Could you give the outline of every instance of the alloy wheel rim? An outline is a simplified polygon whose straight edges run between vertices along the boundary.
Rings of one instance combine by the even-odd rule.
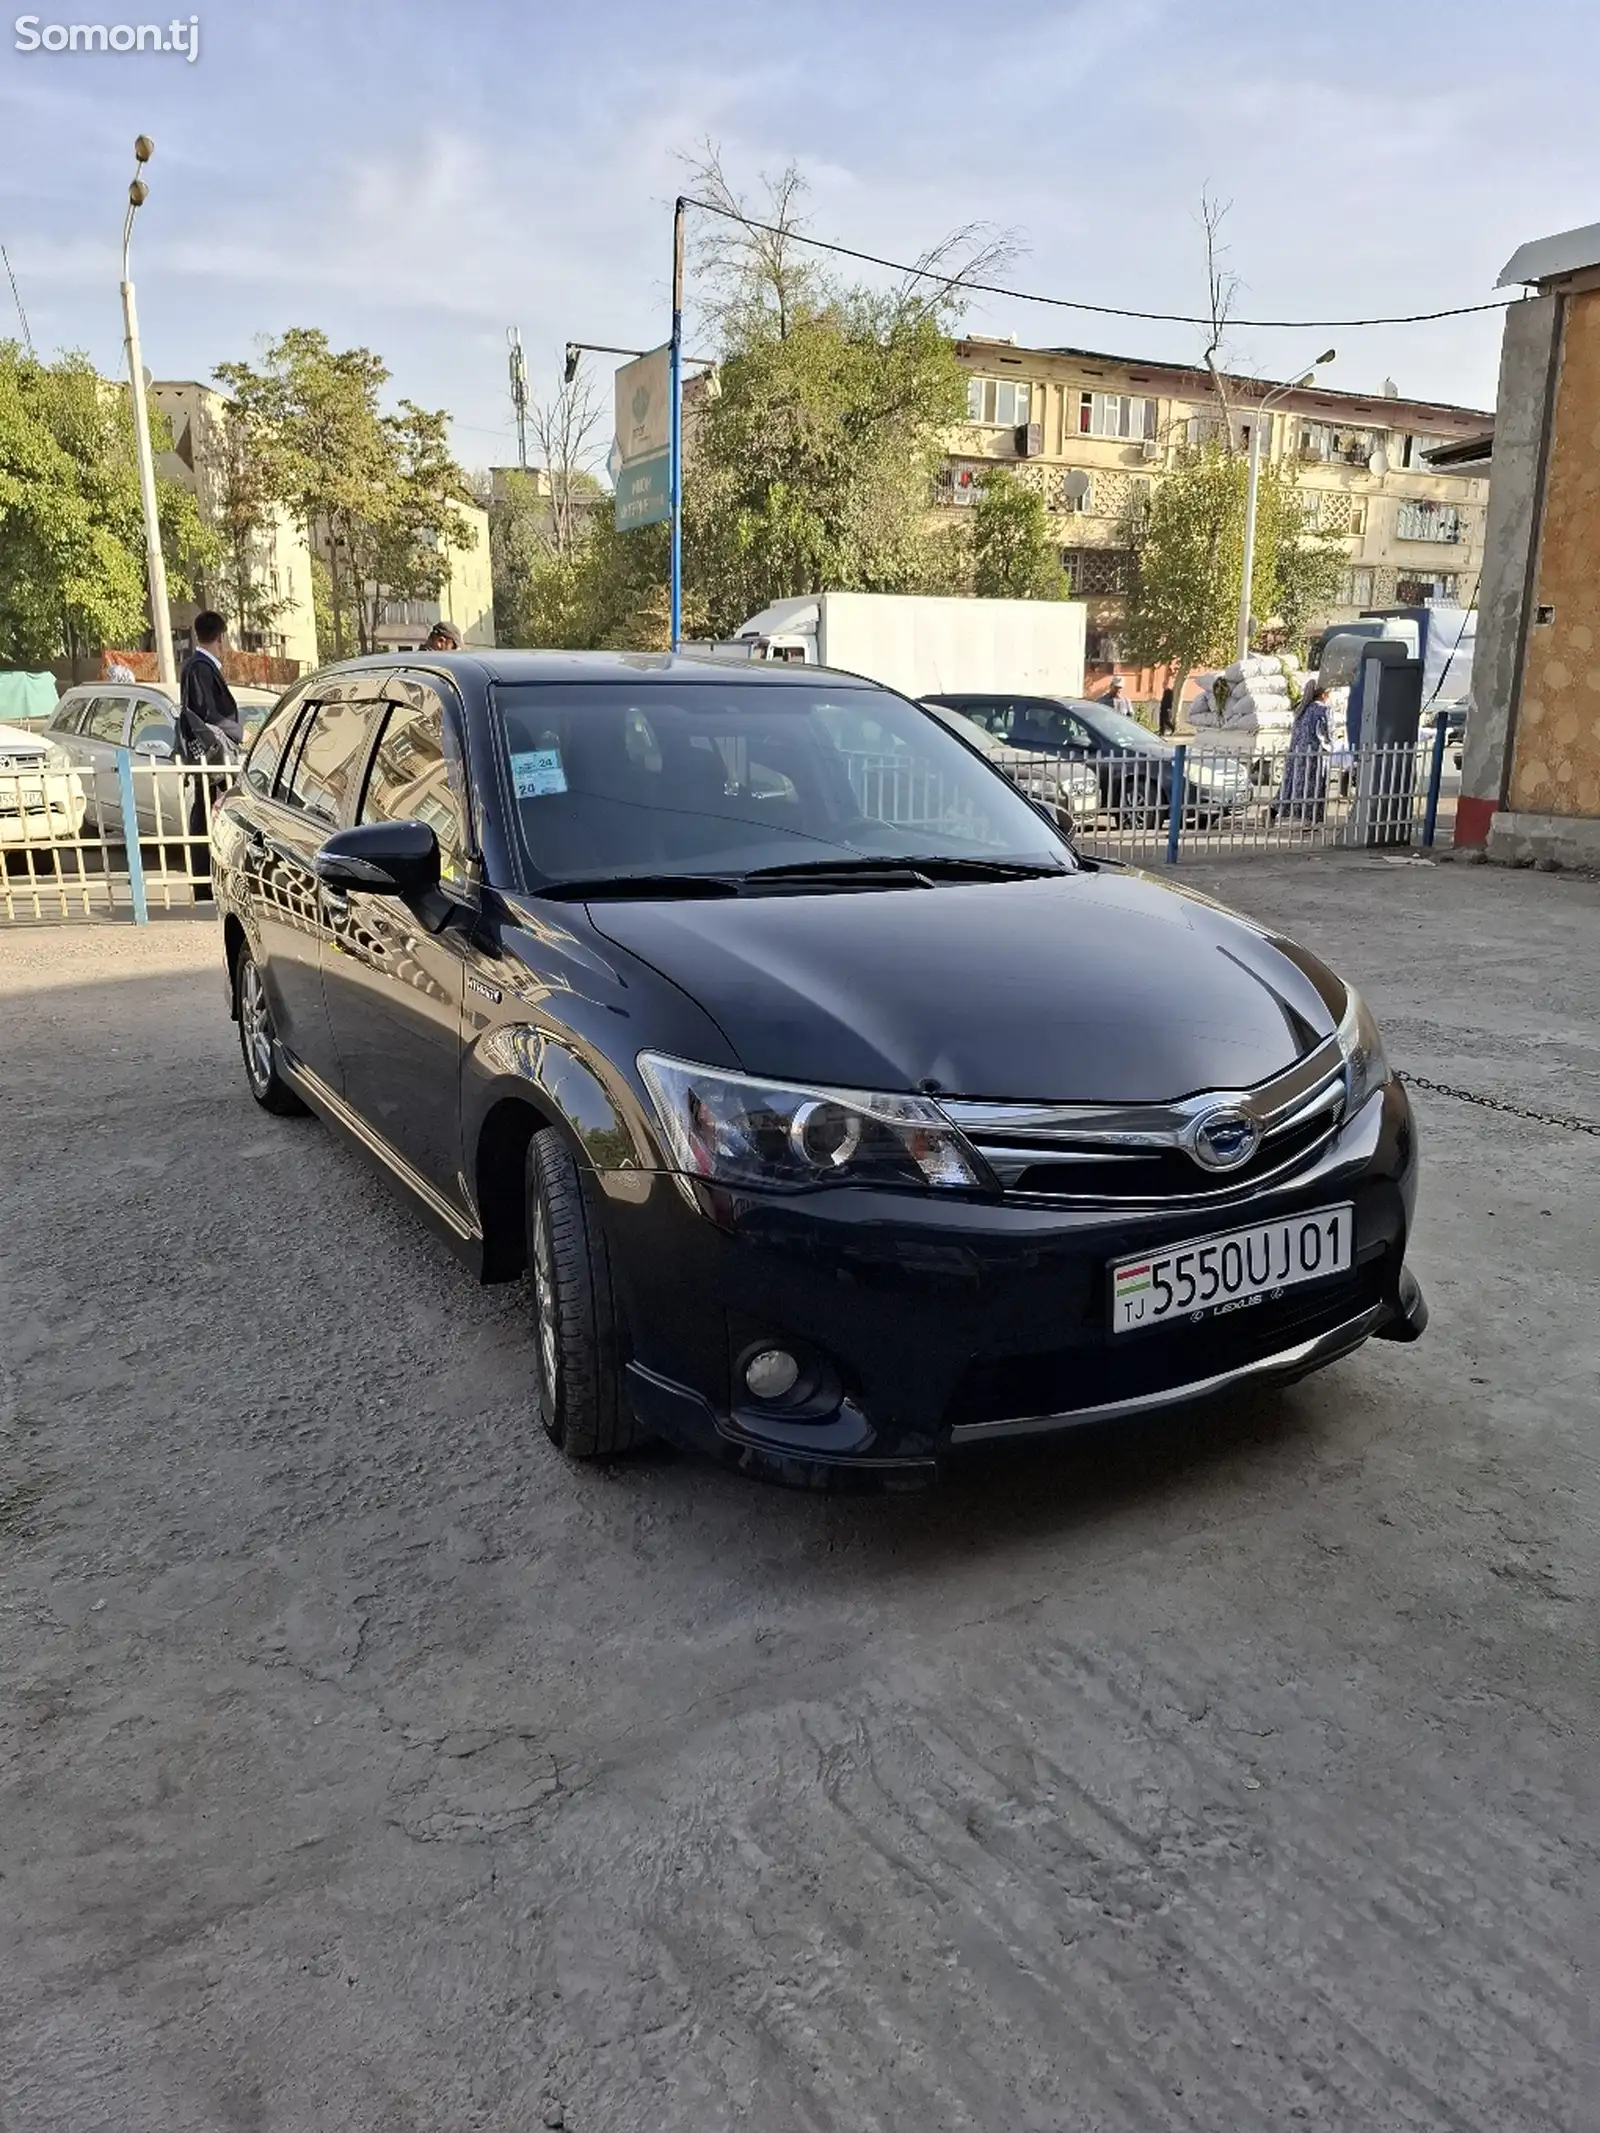
[[[247,1069],[254,1087],[259,1091],[269,1084],[272,1067],[272,1045],[270,1021],[259,971],[252,960],[247,960],[241,973],[240,994],[240,1015]]]
[[[533,1216],[532,1254],[539,1354],[544,1395],[553,1405],[557,1388],[558,1351],[553,1264],[547,1222],[542,1204],[536,1203]]]

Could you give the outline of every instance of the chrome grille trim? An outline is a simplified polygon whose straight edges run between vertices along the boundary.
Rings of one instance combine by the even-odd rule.
[[[1015,1191],[1024,1173],[1037,1166],[1084,1166],[1082,1186],[1071,1191],[1028,1192],[1027,1197],[1051,1200],[1112,1197],[1122,1204],[1162,1205],[1257,1189],[1316,1157],[1343,1117],[1346,1093],[1344,1064],[1336,1036],[1323,1041],[1290,1068],[1249,1090],[1209,1090],[1168,1103],[1147,1105],[1013,1103],[943,1098],[941,1108],[987,1163],[1004,1190]],[[1196,1168],[1193,1191],[1130,1195],[1124,1165],[1166,1154],[1191,1152],[1196,1127],[1218,1108],[1240,1111],[1259,1123],[1263,1150],[1277,1137],[1326,1120],[1326,1131],[1275,1168],[1246,1177]]]

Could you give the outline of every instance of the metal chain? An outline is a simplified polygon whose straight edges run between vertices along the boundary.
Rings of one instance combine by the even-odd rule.
[[[1572,1115],[1551,1113],[1523,1106],[1501,1099],[1458,1088],[1402,1071],[1398,1078],[1409,1087],[1443,1096],[1532,1122],[1553,1126],[1567,1131],[1600,1136],[1600,1124]]]

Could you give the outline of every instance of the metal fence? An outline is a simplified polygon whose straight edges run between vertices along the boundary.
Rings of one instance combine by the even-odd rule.
[[[1170,760],[1108,756],[1083,759],[1096,775],[1099,791],[1075,802],[1079,847],[1087,853],[1146,863],[1261,852],[1325,851],[1330,849],[1433,847],[1452,826],[1445,795],[1448,738],[1442,726],[1413,743],[1364,747],[1356,751],[1293,751],[1178,743]]]
[[[149,762],[122,751],[114,771],[23,767],[0,774],[0,923],[43,923],[112,917],[145,923],[153,911],[190,909],[209,898],[209,836],[212,804],[237,775],[233,768]]]
[[[1031,798],[1070,809],[1084,853],[1150,864],[1261,851],[1313,851],[1334,848],[1431,846],[1439,836],[1447,738],[1442,729],[1414,743],[1329,753],[1179,743],[1170,756],[1124,752],[1049,760],[1036,751],[1009,752],[994,759]],[[852,786],[864,815],[908,829],[982,836],[969,780],[964,786],[926,763],[866,754],[847,757]]]
[[[1432,846],[1440,835],[1447,738],[1442,727],[1417,743],[1340,753],[1264,752],[1180,743],[1170,757],[1121,754],[1063,760],[1058,771],[1043,770],[1034,752],[1009,768],[1034,799],[1071,807],[1081,851],[1148,865],[1255,852]],[[209,898],[209,833],[212,802],[233,781],[234,770],[138,761],[121,752],[116,771],[0,771],[0,924],[119,917],[145,924],[152,912],[188,909]],[[981,835],[969,782],[959,792],[931,767],[864,755],[849,758],[849,775],[864,814],[908,828]]]

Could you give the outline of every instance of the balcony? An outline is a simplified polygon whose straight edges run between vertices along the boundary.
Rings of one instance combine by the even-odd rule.
[[[1463,514],[1459,506],[1437,502],[1431,499],[1404,499],[1396,507],[1395,536],[1396,540],[1458,545],[1464,538]]]

